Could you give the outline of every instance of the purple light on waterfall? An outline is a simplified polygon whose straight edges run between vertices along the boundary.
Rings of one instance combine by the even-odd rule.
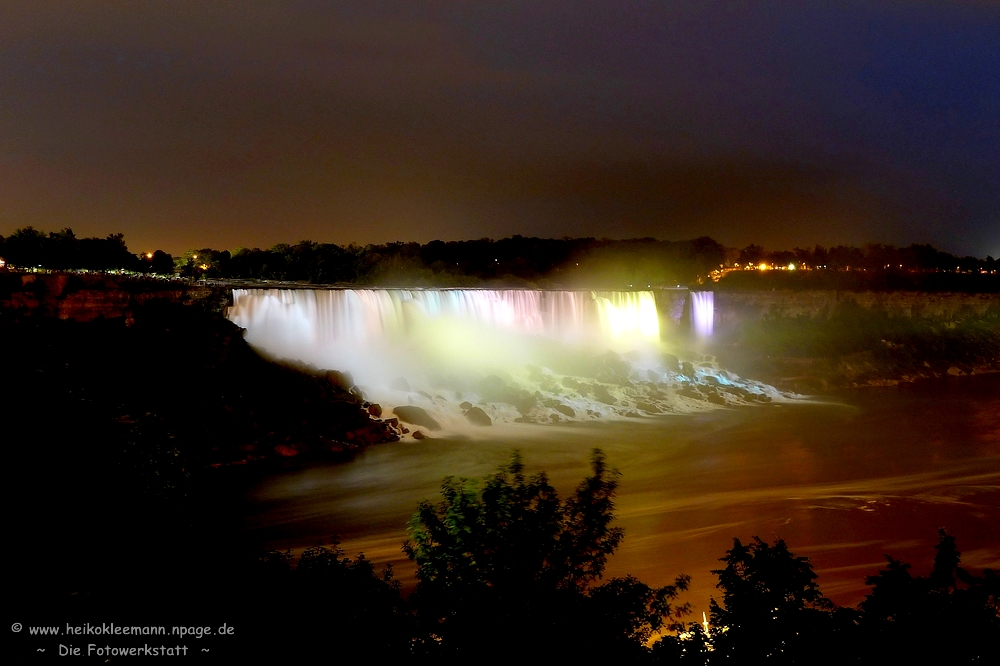
[[[714,292],[708,291],[701,292],[691,292],[692,319],[695,333],[699,337],[708,337],[712,335],[714,322]]]

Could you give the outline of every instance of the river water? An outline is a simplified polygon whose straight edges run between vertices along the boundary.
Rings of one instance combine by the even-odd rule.
[[[819,399],[621,421],[548,425],[513,424],[485,431],[475,439],[455,437],[400,442],[371,447],[349,462],[293,467],[259,480],[247,493],[244,525],[255,542],[268,549],[302,549],[338,535],[348,555],[362,551],[376,562],[392,562],[405,586],[412,586],[412,568],[400,551],[408,521],[421,498],[436,500],[444,476],[478,478],[497,470],[517,447],[523,453],[529,473],[545,470],[562,496],[569,493],[588,472],[590,450],[599,446],[621,474],[616,514],[626,538],[609,563],[606,575],[632,574],[650,585],[668,584],[679,572],[692,575],[692,587],[683,599],[692,602],[698,620],[715,588],[714,568],[734,537],[783,538],[793,553],[810,557],[824,593],[841,605],[854,605],[865,595],[864,577],[878,571],[887,553],[912,563],[917,574],[928,572],[939,525],[955,535],[967,568],[1000,568],[1000,374],[930,381],[901,387],[857,390]]]

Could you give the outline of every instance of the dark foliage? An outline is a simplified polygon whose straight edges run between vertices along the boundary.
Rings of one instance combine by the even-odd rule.
[[[412,601],[421,632],[417,646],[422,655],[445,659],[468,659],[481,652],[485,630],[491,637],[491,653],[497,656],[616,656],[626,660],[645,656],[644,641],[687,609],[671,605],[678,593],[686,588],[688,579],[682,575],[674,585],[654,589],[631,577],[617,578],[597,587],[607,560],[624,537],[620,528],[611,527],[617,472],[607,469],[602,452],[593,452],[592,473],[565,502],[559,499],[544,473],[527,478],[520,456],[485,481],[481,492],[473,481],[447,479],[442,488],[444,499],[440,504],[422,503],[410,524],[411,538],[403,548],[417,564],[418,585]]]
[[[734,261],[742,267],[764,264],[770,267],[794,266],[796,270],[738,271],[727,274],[713,288],[721,290],[768,290],[777,289],[810,290],[965,292],[988,293],[1000,292],[1000,267],[994,258],[958,257],[929,246],[914,244],[904,248],[881,244],[868,244],[863,247],[839,246],[827,249],[817,245],[813,250],[798,248],[793,250],[769,251],[760,246],[751,244],[736,255]]]
[[[122,233],[111,234],[105,238],[77,238],[72,229],[68,228],[46,234],[29,226],[15,231],[8,237],[0,236],[0,255],[9,265],[25,268],[41,267],[52,270],[81,269],[100,271],[113,270],[126,270],[152,273],[173,274],[173,260],[170,255],[160,250],[140,257],[129,252]]]
[[[343,654],[362,651],[368,660],[408,658],[411,652],[412,621],[391,568],[388,564],[379,573],[363,553],[349,559],[335,541],[332,545],[306,548],[297,559],[288,552],[271,552],[250,565],[245,573],[246,588],[237,596],[258,614],[260,632],[242,639],[239,647],[244,656],[258,663],[263,659],[274,659],[277,663],[291,655]]]
[[[303,240],[294,245],[283,243],[270,248],[192,249],[175,263],[184,277],[308,282],[319,284],[373,284],[387,286],[481,286],[587,288],[620,289],[695,283],[729,260],[739,263],[819,269],[804,271],[735,272],[710,289],[801,289],[959,291],[1000,292],[997,261],[992,258],[958,257],[924,244],[902,248],[880,244],[772,251],[753,244],[736,253],[708,237],[684,241],[665,241],[648,238],[618,240],[587,238],[544,239],[517,235],[499,240],[433,241],[426,244],[398,242],[347,246]],[[27,226],[6,237],[0,236],[0,256],[13,266],[97,270],[121,269],[171,275],[175,269],[173,257],[161,250],[137,256],[129,253],[122,234],[78,239],[70,228],[47,234]]]
[[[734,545],[721,560],[727,567],[715,571],[723,594],[723,602],[711,601],[711,626],[707,635],[698,624],[659,640],[650,653],[655,663],[725,664],[730,663],[823,664],[951,663],[964,664],[995,663],[1000,655],[1000,617],[998,575],[988,568],[979,577],[962,568],[954,538],[941,529],[933,569],[928,577],[912,577],[909,565],[887,556],[888,564],[880,573],[865,580],[873,589],[857,609],[837,608],[820,593],[812,567],[806,558],[794,556],[780,538],[772,545],[756,537],[748,545],[735,538]]]
[[[996,260],[991,257],[984,259],[969,256],[959,257],[939,250],[928,244],[912,244],[907,247],[871,243],[862,247],[848,246],[837,246],[828,249],[818,245],[811,250],[796,247],[793,251],[783,250],[769,251],[760,246],[752,244],[740,251],[736,260],[741,265],[765,263],[771,266],[786,266],[794,263],[797,268],[813,268],[849,271],[936,271],[943,272],[991,270],[997,269]]]
[[[960,566],[961,555],[956,548],[955,538],[940,529],[933,570],[925,577],[911,575],[909,565],[887,556],[888,565],[876,575],[865,580],[873,589],[860,606],[862,626],[875,659],[918,662],[930,659],[961,663],[997,663],[1000,659],[1000,574],[988,568],[978,577]]]
[[[833,632],[832,617],[833,604],[820,593],[812,567],[807,558],[794,556],[780,538],[773,546],[756,537],[747,545],[734,538],[734,545],[721,560],[726,568],[712,571],[720,578],[717,586],[724,592],[721,604],[713,598],[710,604],[712,626],[718,629],[712,632],[712,642],[716,652],[741,661],[777,663],[798,663],[804,654],[810,653],[818,641],[827,641]]]
[[[552,239],[528,238],[518,235],[500,240],[436,241],[425,244],[396,242],[381,245],[343,246],[302,241],[295,245],[280,244],[268,249],[238,249],[233,252],[204,249],[194,252],[200,259],[189,261],[188,273],[235,278],[283,280],[319,283],[364,283],[391,286],[472,286],[488,284],[516,287],[541,286],[624,288],[648,284],[667,285],[694,280],[724,260],[725,253],[721,245],[709,238],[673,242],[650,239],[615,240],[587,238],[577,239]]]

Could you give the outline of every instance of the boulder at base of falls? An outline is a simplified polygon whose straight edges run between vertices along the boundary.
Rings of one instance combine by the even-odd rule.
[[[394,407],[393,413],[402,421],[414,425],[426,427],[430,430],[440,430],[441,426],[434,418],[423,409],[419,407],[410,405]]]
[[[348,391],[354,386],[354,382],[350,373],[331,370],[326,372],[326,378],[333,385]]]
[[[709,389],[707,392],[707,398],[708,402],[719,405],[726,405],[727,403],[724,397],[717,392],[713,389]]]
[[[478,407],[472,407],[466,411],[464,415],[467,420],[472,424],[478,426],[492,426],[492,421],[490,417],[485,411]]]
[[[593,388],[593,392],[596,400],[607,405],[616,405],[617,401],[610,393],[605,386],[597,384]]]
[[[670,354],[664,354],[660,357],[664,367],[668,372],[677,373],[681,372],[681,367],[680,362],[677,356]]]
[[[557,411],[568,417],[575,417],[575,411],[570,407],[566,405],[562,404],[558,404],[553,408]]]

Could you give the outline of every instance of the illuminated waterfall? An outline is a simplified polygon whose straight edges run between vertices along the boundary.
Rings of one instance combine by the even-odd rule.
[[[593,292],[506,290],[461,290],[346,289],[339,290],[236,289],[228,317],[256,337],[265,331],[268,339],[331,344],[346,342],[363,343],[379,337],[391,337],[406,331],[410,320],[417,317],[463,320],[520,334],[546,337],[567,342],[603,338],[610,342],[637,339],[656,340],[660,334],[655,301],[651,292]]]
[[[708,291],[690,293],[692,318],[693,328],[696,335],[703,338],[711,336],[713,332],[714,320],[714,292]]]
[[[306,289],[236,289],[228,318],[247,330],[247,341],[275,356],[298,359],[321,367],[345,369],[371,384],[385,383],[402,372],[392,365],[412,365],[417,356],[431,354],[435,363],[454,361],[468,366],[503,365],[509,361],[529,361],[523,353],[532,339],[626,351],[638,345],[658,342],[659,325],[653,292],[616,292],[455,289],[429,290],[379,289],[310,290]]]
[[[556,422],[562,419],[621,418],[712,409],[724,404],[746,404],[764,396],[781,397],[773,388],[742,380],[718,368],[709,357],[691,357],[692,363],[678,364],[677,347],[662,344],[656,300],[652,291],[622,292],[462,289],[235,289],[228,317],[246,330],[246,341],[273,357],[295,360],[318,368],[349,372],[366,397],[388,408],[412,404],[431,411],[448,430],[470,427],[463,416],[472,404],[484,409],[493,423]],[[689,293],[693,328],[700,338],[712,334],[713,293]]]

